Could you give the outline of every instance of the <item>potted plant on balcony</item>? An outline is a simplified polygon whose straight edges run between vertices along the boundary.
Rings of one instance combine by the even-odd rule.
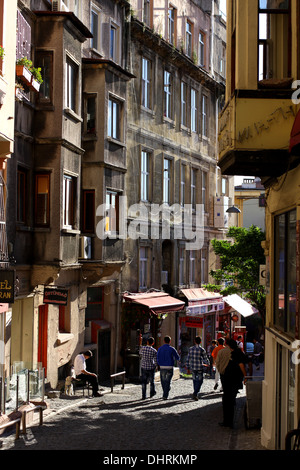
[[[34,67],[32,61],[26,57],[17,60],[16,66],[16,73],[23,83],[25,83],[31,89],[35,91],[39,91],[40,86],[43,81],[41,73],[41,68]]]
[[[27,60],[27,56],[17,60],[16,65],[16,74],[23,83],[29,87],[30,87],[32,79],[32,74],[30,70],[32,67],[32,61],[28,59]]]
[[[42,76],[41,73],[41,68],[38,68],[32,67],[31,71],[32,73],[32,79],[31,84],[35,91],[39,91],[40,86],[43,82]]]

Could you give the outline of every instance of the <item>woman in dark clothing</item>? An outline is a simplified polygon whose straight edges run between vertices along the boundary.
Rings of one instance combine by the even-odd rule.
[[[231,351],[231,356],[227,366],[223,374],[220,375],[223,389],[223,396],[222,400],[223,410],[223,421],[220,425],[229,427],[233,427],[234,409],[235,409],[236,397],[239,389],[243,389],[243,380],[245,384],[246,371],[245,366],[247,359],[243,352],[237,345],[235,340],[230,339],[226,341],[226,345]]]

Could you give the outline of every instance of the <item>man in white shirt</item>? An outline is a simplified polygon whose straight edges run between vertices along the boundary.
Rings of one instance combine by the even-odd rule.
[[[98,397],[102,396],[98,391],[98,380],[97,375],[93,373],[86,370],[86,360],[93,356],[92,352],[89,350],[79,354],[75,357],[74,364],[74,371],[77,379],[90,383],[92,387],[94,397]]]

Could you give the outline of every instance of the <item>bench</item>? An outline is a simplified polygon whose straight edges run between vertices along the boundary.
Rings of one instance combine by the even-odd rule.
[[[43,414],[44,406],[35,404],[33,403],[27,403],[19,408],[20,411],[22,415],[22,434],[26,434],[27,421],[27,417],[29,413],[33,413],[37,411],[39,412],[39,425],[43,425]]]
[[[21,412],[16,411],[8,415],[0,415],[0,434],[1,434],[9,427],[16,425],[16,439],[19,439],[20,432],[20,428],[22,416]]]
[[[292,450],[300,450],[300,421],[299,419],[298,428],[293,430],[292,430],[287,433],[285,440],[285,450],[289,451]]]
[[[111,383],[111,393],[113,393],[114,383],[116,377],[121,377],[122,375],[122,389],[126,388],[125,387],[125,371],[123,371],[118,373],[112,374],[110,375]]]

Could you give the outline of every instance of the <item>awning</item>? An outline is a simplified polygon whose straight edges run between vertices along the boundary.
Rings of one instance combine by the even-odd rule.
[[[149,309],[151,313],[156,315],[176,311],[183,310],[185,306],[185,303],[163,292],[151,292],[149,293],[142,293],[128,294],[124,294],[123,297],[125,301],[140,305]]]
[[[222,295],[220,293],[210,292],[205,289],[201,288],[196,288],[192,289],[182,289],[181,291],[183,295],[187,298],[188,302],[188,306],[186,307],[186,311],[187,315],[196,317],[215,312],[219,311],[224,309],[224,303]]]
[[[254,314],[258,313],[258,310],[252,306],[251,305],[250,303],[243,299],[237,294],[233,294],[228,296],[224,297],[224,301],[244,317],[248,317]]]

